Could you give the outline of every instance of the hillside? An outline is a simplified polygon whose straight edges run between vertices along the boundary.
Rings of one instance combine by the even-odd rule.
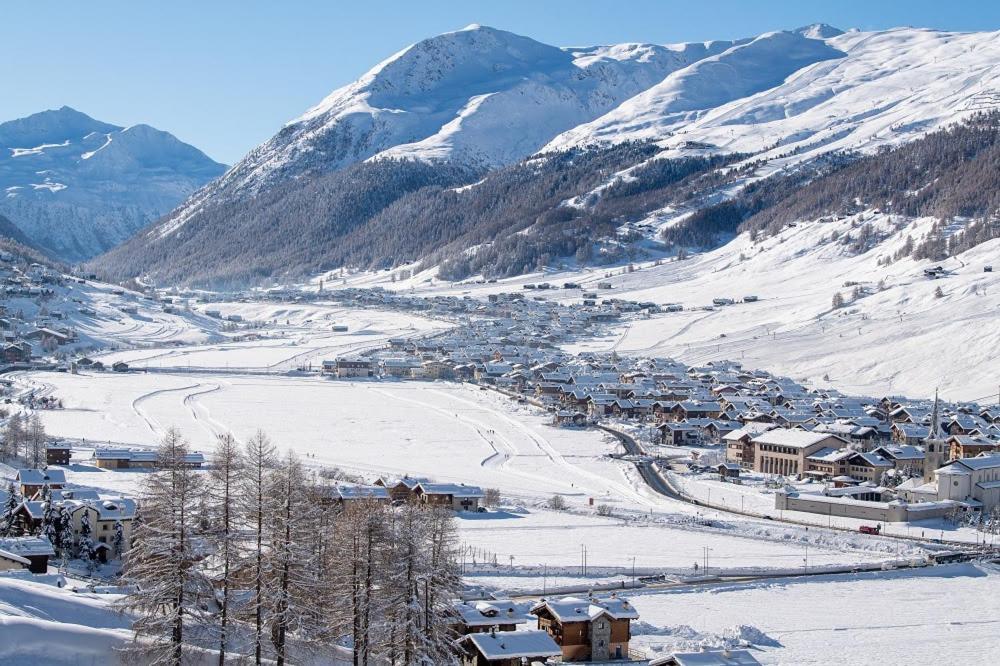
[[[34,244],[68,263],[88,259],[113,247],[176,206],[193,191],[221,174],[226,168],[169,134],[143,124],[125,128],[98,121],[67,106],[0,124],[0,213],[5,213]]]
[[[972,117],[1000,101],[995,34],[902,29],[865,33],[818,25],[731,42],[661,46],[633,44],[584,48],[557,48],[499,30],[477,26],[425,40],[394,55],[289,124],[234,167],[145,232],[93,262],[96,268],[116,280],[140,274],[158,281],[223,286],[302,278],[342,267],[372,270],[415,264],[418,270],[440,265],[442,278],[459,279],[467,275],[508,276],[546,266],[619,263],[727,241],[747,218],[778,201],[734,214],[718,205],[769,183],[790,203],[797,188],[863,157],[919,140],[935,130]],[[916,176],[906,181],[916,189],[928,185]],[[949,162],[955,179],[963,165]],[[873,189],[864,200],[885,194]]]

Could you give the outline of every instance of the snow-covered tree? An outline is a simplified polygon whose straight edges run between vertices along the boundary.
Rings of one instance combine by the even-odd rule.
[[[77,557],[87,562],[88,570],[93,571],[94,567],[95,553],[92,535],[92,528],[88,511],[85,510],[81,518],[81,524],[77,544]]]
[[[116,557],[121,558],[125,551],[124,525],[120,520],[116,520],[114,527],[114,533],[112,543],[114,553]]]
[[[13,536],[17,528],[15,511],[22,501],[19,489],[12,480],[8,485],[6,493],[6,497],[2,509],[0,509],[0,536]]]
[[[238,564],[240,556],[239,545],[239,514],[236,502],[238,489],[243,469],[243,457],[238,444],[232,434],[226,433],[218,437],[214,451],[210,485],[206,494],[209,500],[208,516],[209,520],[208,539],[214,548],[217,569],[214,573],[221,581],[221,587],[216,594],[218,613],[213,625],[218,633],[219,665],[224,666],[226,658],[232,600],[232,573]]]
[[[282,666],[287,660],[288,642],[290,635],[295,634],[301,644],[322,640],[328,625],[325,616],[330,604],[326,604],[329,588],[317,575],[319,569],[310,549],[312,533],[320,508],[310,495],[306,476],[300,462],[290,451],[271,475],[269,512],[270,516],[267,549],[266,616],[278,666]]]
[[[38,412],[34,412],[28,420],[25,430],[25,459],[32,467],[39,468],[43,467],[46,461],[46,435],[43,423]]]
[[[4,432],[4,436],[3,459],[10,460],[16,458],[19,454],[22,448],[25,437],[25,427],[23,418],[20,413],[14,413],[8,420]]]
[[[239,506],[245,525],[249,554],[246,565],[250,586],[250,596],[243,608],[253,626],[254,636],[254,659],[256,664],[262,664],[265,626],[265,584],[268,573],[265,546],[271,502],[270,493],[270,475],[275,465],[275,447],[264,432],[258,431],[247,443],[244,458],[244,470],[239,488]]]
[[[140,496],[142,520],[135,528],[134,543],[124,559],[124,578],[136,591],[123,599],[123,608],[134,615],[135,648],[151,663],[161,663],[177,666],[181,663],[186,617],[202,615],[203,601],[209,593],[209,586],[195,564],[201,556],[196,550],[193,531],[197,521],[195,510],[203,485],[198,473],[190,469],[184,462],[189,449],[178,431],[170,428],[158,450],[158,471],[145,477]]]

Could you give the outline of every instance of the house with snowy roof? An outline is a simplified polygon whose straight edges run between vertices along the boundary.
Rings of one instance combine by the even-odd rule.
[[[583,661],[598,662],[615,660],[627,663],[630,658],[631,621],[639,618],[639,614],[626,599],[612,595],[604,598],[565,597],[541,601],[530,610],[538,619],[538,628],[547,632],[560,647],[562,660],[566,662],[578,662]]]
[[[550,658],[559,657],[562,653],[561,648],[547,632],[539,630],[513,631],[474,633],[463,636],[455,642],[460,654],[460,665],[465,666],[521,666],[525,664],[548,663]]]
[[[9,560],[12,555],[15,562],[27,567],[31,573],[46,573],[49,558],[54,557],[55,553],[51,543],[45,536],[22,536],[20,537],[6,537],[0,538],[0,553],[5,553]],[[23,565],[24,560],[28,561],[28,565]]]
[[[453,631],[461,635],[493,631],[512,632],[518,629],[518,625],[524,625],[535,619],[531,614],[532,602],[513,601],[509,599],[475,599],[454,602],[449,611]]]
[[[426,505],[451,508],[456,511],[477,511],[485,494],[483,490],[476,486],[469,486],[462,484],[421,482],[414,488],[413,493],[420,502]]]
[[[66,482],[64,470],[19,469],[16,475],[15,480],[20,486],[21,493],[22,497],[32,497],[46,485],[52,490],[64,488]]]

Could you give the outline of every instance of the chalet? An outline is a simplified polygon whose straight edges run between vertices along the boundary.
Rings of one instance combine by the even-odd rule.
[[[22,363],[26,363],[30,362],[32,355],[32,348],[30,344],[24,341],[19,341],[4,346],[3,351],[4,361],[11,364]]]
[[[103,469],[149,469],[157,467],[158,455],[156,449],[105,447],[95,449],[93,456],[94,465]],[[197,452],[191,452],[186,454],[183,463],[188,468],[200,468],[205,462],[204,454]]]
[[[458,511],[477,511],[485,493],[481,488],[474,486],[467,486],[463,484],[445,484],[425,482],[420,482],[413,490],[414,495],[421,503],[432,506],[442,506]]]
[[[856,453],[853,449],[827,447],[814,452],[806,457],[806,475],[816,479],[830,479],[848,477],[848,460]]]
[[[330,489],[329,494],[324,499],[341,509],[345,508],[350,505],[365,502],[373,502],[381,504],[388,504],[390,500],[389,490],[382,486],[375,485],[373,486],[338,486]]]
[[[557,425],[566,426],[573,426],[578,427],[586,425],[587,421],[586,414],[578,411],[568,410],[560,410],[556,412],[555,421]]]
[[[122,373],[129,371],[129,366],[126,362],[122,361],[115,361],[111,367],[113,372],[117,372]]]
[[[417,498],[413,490],[422,482],[426,482],[429,480],[424,478],[404,477],[397,480],[392,480],[384,478],[380,478],[374,482],[374,486],[380,486],[386,488],[389,494],[390,499],[393,504],[400,504]]]
[[[461,635],[494,631],[512,632],[534,618],[529,614],[532,603],[518,602],[507,599],[481,599],[456,602],[450,607],[449,614],[452,618],[451,627],[454,632]]]
[[[71,445],[67,442],[49,442],[46,447],[46,461],[47,465],[69,465],[71,454]]]
[[[671,446],[693,445],[699,442],[701,433],[697,426],[684,422],[665,422],[656,427],[660,432],[660,439],[661,443]]]
[[[337,359],[336,364],[336,374],[338,378],[348,378],[369,377],[373,376],[373,364],[371,360],[367,359]]]
[[[522,666],[527,664],[548,663],[549,657],[558,657],[562,652],[559,646],[547,632],[538,630],[531,631],[474,633],[463,636],[454,643],[460,652],[460,666]]]
[[[892,462],[875,453],[855,452],[846,460],[848,475],[861,482],[881,483],[882,477],[885,472],[895,468]]]
[[[732,431],[722,436],[722,440],[726,445],[726,461],[738,463],[743,469],[754,469],[754,445],[752,441],[753,437],[774,428],[774,424],[766,423],[751,422],[746,424],[741,428]]]
[[[26,334],[24,338],[40,342],[43,346],[47,344],[56,344],[61,346],[71,342],[71,337],[61,332],[47,328],[40,328]]]
[[[568,597],[542,601],[530,610],[538,618],[538,628],[547,632],[560,647],[563,662],[625,660],[629,658],[629,644],[631,637],[630,622],[639,617],[637,611],[624,599],[613,596],[608,598],[585,598]]]
[[[717,470],[722,480],[739,479],[741,467],[739,463],[731,462],[722,462],[717,465]]]
[[[15,560],[23,565],[23,560],[29,561],[27,567],[30,572],[43,574],[47,572],[49,558],[54,557],[55,553],[51,543],[46,537],[36,536],[23,536],[21,537],[6,537],[0,538],[0,552],[15,556],[21,560]]]
[[[16,475],[15,480],[20,486],[21,495],[26,498],[34,496],[39,491],[46,485],[52,490],[62,489],[66,482],[64,470],[19,469]]]
[[[925,454],[922,448],[916,446],[890,444],[876,448],[872,452],[893,463],[895,469],[907,476],[923,476],[923,471]]]
[[[0,549],[0,572],[15,570],[29,569],[31,565],[31,561],[16,554]]]
[[[925,425],[920,424],[900,423],[898,422],[893,424],[891,429],[893,442],[903,445],[918,445],[930,435],[930,427]]]
[[[988,454],[997,452],[998,448],[998,443],[981,437],[962,434],[958,435],[953,435],[945,440],[947,446],[950,453],[950,460],[975,457],[981,454]]]

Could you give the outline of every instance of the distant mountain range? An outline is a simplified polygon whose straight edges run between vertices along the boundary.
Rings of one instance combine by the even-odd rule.
[[[223,285],[308,276],[342,266],[382,268],[417,262],[445,267],[444,275],[456,278],[479,271],[505,275],[556,263],[620,261],[640,253],[674,251],[662,235],[678,216],[719,204],[768,177],[785,178],[782,192],[879,149],[907,144],[943,127],[1000,106],[1000,33],[951,33],[913,28],[849,33],[821,24],[739,40],[673,45],[628,44],[561,48],[481,25],[434,37],[402,50],[306,112],[151,227],[92,263],[116,279],[140,274],[160,281]],[[736,233],[743,218],[756,213],[752,205],[724,223],[713,217],[714,227]],[[675,237],[721,242],[723,235],[694,233]]]
[[[187,196],[224,172],[225,167],[170,134],[142,124],[125,128],[94,119],[67,106],[0,124],[0,212],[7,216],[33,244],[54,257],[69,262],[84,261],[113,247],[183,202]]]

